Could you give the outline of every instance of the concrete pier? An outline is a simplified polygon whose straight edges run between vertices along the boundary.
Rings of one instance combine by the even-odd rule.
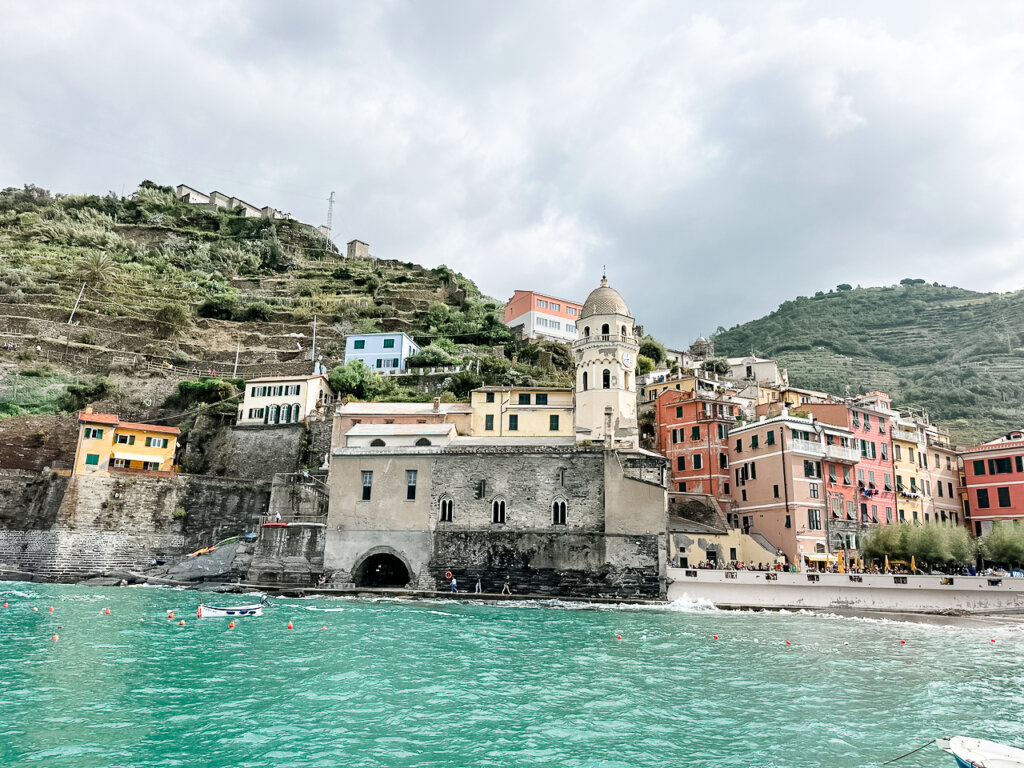
[[[1024,612],[1024,579],[998,576],[964,576],[758,572],[669,568],[669,601],[687,598],[708,600],[719,608],[845,610],[908,613],[980,614],[989,613]]]

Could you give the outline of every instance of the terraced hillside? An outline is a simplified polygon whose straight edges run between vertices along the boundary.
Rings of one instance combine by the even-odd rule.
[[[372,258],[346,259],[314,228],[290,219],[273,220],[244,217],[241,211],[209,210],[179,202],[171,189],[145,181],[130,197],[57,195],[31,186],[0,191],[0,413],[43,412],[54,407],[54,393],[85,376],[119,374],[121,390],[139,389],[138,402],[154,405],[168,393],[146,392],[145,379],[165,370],[172,389],[177,379],[198,374],[236,375],[240,378],[311,371],[314,321],[317,353],[329,369],[341,363],[347,333],[403,330],[431,349],[435,359],[466,368],[472,361],[479,373],[461,386],[518,375],[558,380],[564,375],[554,368],[532,367],[539,350],[515,342],[500,320],[501,304],[482,296],[473,282],[443,266],[429,269],[413,264]],[[495,346],[511,345],[510,354],[494,355]],[[513,354],[522,362],[510,373]]]
[[[990,439],[1024,424],[1024,292],[980,293],[907,279],[896,286],[836,290],[786,302],[768,316],[715,334],[716,353],[727,355],[757,354],[778,359],[793,384],[844,395],[880,389],[891,393],[897,406],[924,409],[934,421],[950,427],[953,438],[964,445]]]

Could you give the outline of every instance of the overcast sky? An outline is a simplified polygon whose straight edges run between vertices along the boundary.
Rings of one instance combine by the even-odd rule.
[[[439,2],[40,2],[4,2],[0,36],[0,187],[33,183],[61,192],[129,192],[143,179],[220,191],[284,210],[313,225],[326,222],[328,194],[335,191],[334,240],[364,239],[376,256],[456,267],[502,301],[520,287],[582,300],[606,269],[641,324],[672,345],[760,316],[790,298],[841,284],[891,284],[908,275],[985,291],[1024,288],[1024,4],[971,2],[595,2]]]

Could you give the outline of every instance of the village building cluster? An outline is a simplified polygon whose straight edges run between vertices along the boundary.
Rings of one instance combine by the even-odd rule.
[[[576,373],[573,387],[485,386],[472,391],[468,403],[338,401],[325,374],[247,380],[236,418],[237,428],[261,429],[318,419],[333,419],[330,450],[323,458],[327,492],[324,565],[334,584],[439,588],[454,578],[480,580],[493,592],[508,578],[530,593],[663,597],[668,565],[723,567],[737,562],[772,568],[782,564],[827,566],[839,556],[854,557],[871,529],[896,524],[965,526],[976,536],[986,536],[995,521],[1024,519],[1024,435],[1016,431],[984,445],[958,449],[926,413],[895,409],[884,391],[841,397],[793,386],[774,361],[756,357],[715,358],[713,341],[700,337],[686,350],[670,350],[658,369],[637,374],[642,333],[622,296],[603,279],[582,304],[531,291],[517,291],[506,307],[506,323],[529,337],[569,343]],[[122,423],[116,416],[83,411],[74,473],[174,472],[175,427]],[[405,333],[349,334],[345,360],[360,360],[379,373],[403,371],[420,347]]]

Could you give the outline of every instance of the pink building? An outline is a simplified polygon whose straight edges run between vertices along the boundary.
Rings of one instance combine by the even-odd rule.
[[[533,338],[543,337],[559,341],[573,341],[577,340],[576,321],[582,308],[582,304],[531,291],[517,290],[505,306],[504,323],[510,327],[523,326],[524,337]]]

